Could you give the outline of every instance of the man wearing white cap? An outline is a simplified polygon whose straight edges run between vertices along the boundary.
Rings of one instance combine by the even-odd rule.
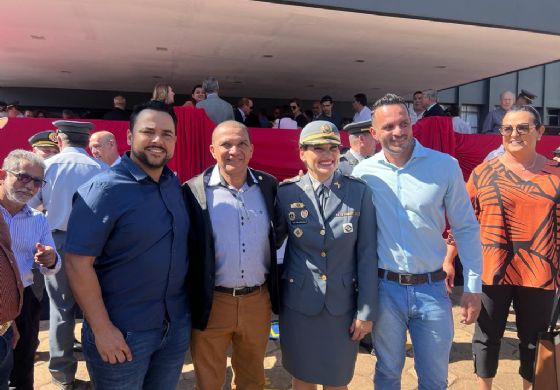
[[[85,149],[89,144],[90,131],[94,128],[93,123],[62,120],[52,122],[57,128],[57,142],[61,152],[46,161],[45,179],[47,183],[29,203],[32,208],[41,204],[47,211],[47,218],[58,253],[62,258],[64,251],[64,245],[68,220],[72,206],[72,198],[78,187],[108,167],[104,163],[95,160],[88,155]],[[74,356],[73,349],[76,303],[69,286],[64,267],[55,275],[46,277],[46,287],[50,300],[50,322],[49,331],[50,359],[49,366],[54,384],[63,389],[74,389],[77,360]]]

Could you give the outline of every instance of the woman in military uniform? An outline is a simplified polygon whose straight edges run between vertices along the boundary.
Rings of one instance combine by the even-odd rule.
[[[371,190],[361,180],[342,175],[338,170],[340,137],[337,128],[328,121],[314,121],[303,128],[300,138],[300,157],[309,170],[305,175],[286,181],[280,185],[277,196],[279,244],[287,237],[287,242],[282,279],[282,304],[280,314],[280,336],[283,364],[293,377],[293,389],[314,389],[318,383],[328,389],[345,388],[352,378],[360,339],[371,331],[376,309],[377,290],[376,220]]]

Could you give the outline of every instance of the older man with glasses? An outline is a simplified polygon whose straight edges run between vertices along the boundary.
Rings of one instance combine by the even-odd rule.
[[[28,151],[20,150],[14,150],[6,158],[0,171],[0,212],[9,229],[12,240],[12,248],[19,270],[24,289],[23,296],[23,306],[20,314],[15,321],[15,327],[19,332],[20,338],[14,351],[14,364],[10,378],[10,388],[25,389],[33,390],[34,374],[34,356],[38,346],[37,341],[39,328],[41,305],[32,290],[33,278],[32,269],[37,269],[44,275],[53,275],[61,269],[61,261],[54,248],[55,246],[46,217],[42,213],[31,208],[26,203],[45,185],[44,174],[45,167],[43,159]]]

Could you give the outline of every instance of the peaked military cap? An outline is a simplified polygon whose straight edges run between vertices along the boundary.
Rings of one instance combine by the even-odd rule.
[[[532,104],[534,99],[537,97],[536,95],[524,89],[522,89],[518,96],[519,97],[521,97],[525,99],[530,103]]]
[[[321,120],[311,122],[302,129],[299,140],[300,146],[309,145],[332,144],[337,145],[341,144],[339,132],[337,128],[333,123],[326,121],[319,121]]]
[[[63,120],[58,120],[51,123],[57,127],[58,132],[65,133],[71,133],[88,135],[93,128],[94,128],[94,124],[90,122],[86,122]]]
[[[51,130],[46,130],[35,134],[28,139],[29,144],[33,147],[40,146],[58,146],[57,141],[56,133]]]
[[[354,122],[346,125],[343,129],[347,131],[349,135],[357,135],[361,133],[369,133],[371,126],[371,120],[365,120],[367,121]]]

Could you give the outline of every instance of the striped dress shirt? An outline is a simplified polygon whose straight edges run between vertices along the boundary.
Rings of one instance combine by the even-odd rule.
[[[38,243],[55,248],[55,246],[46,217],[40,212],[25,205],[19,212],[12,216],[5,208],[0,205],[0,211],[4,220],[8,226],[12,240],[12,250],[16,259],[23,285],[23,287],[27,287],[33,284],[33,277],[32,268],[38,268],[43,275],[52,275],[58,272],[61,267],[61,260],[58,253],[55,267],[50,269],[34,262],[34,257],[36,250],[35,244]]]

